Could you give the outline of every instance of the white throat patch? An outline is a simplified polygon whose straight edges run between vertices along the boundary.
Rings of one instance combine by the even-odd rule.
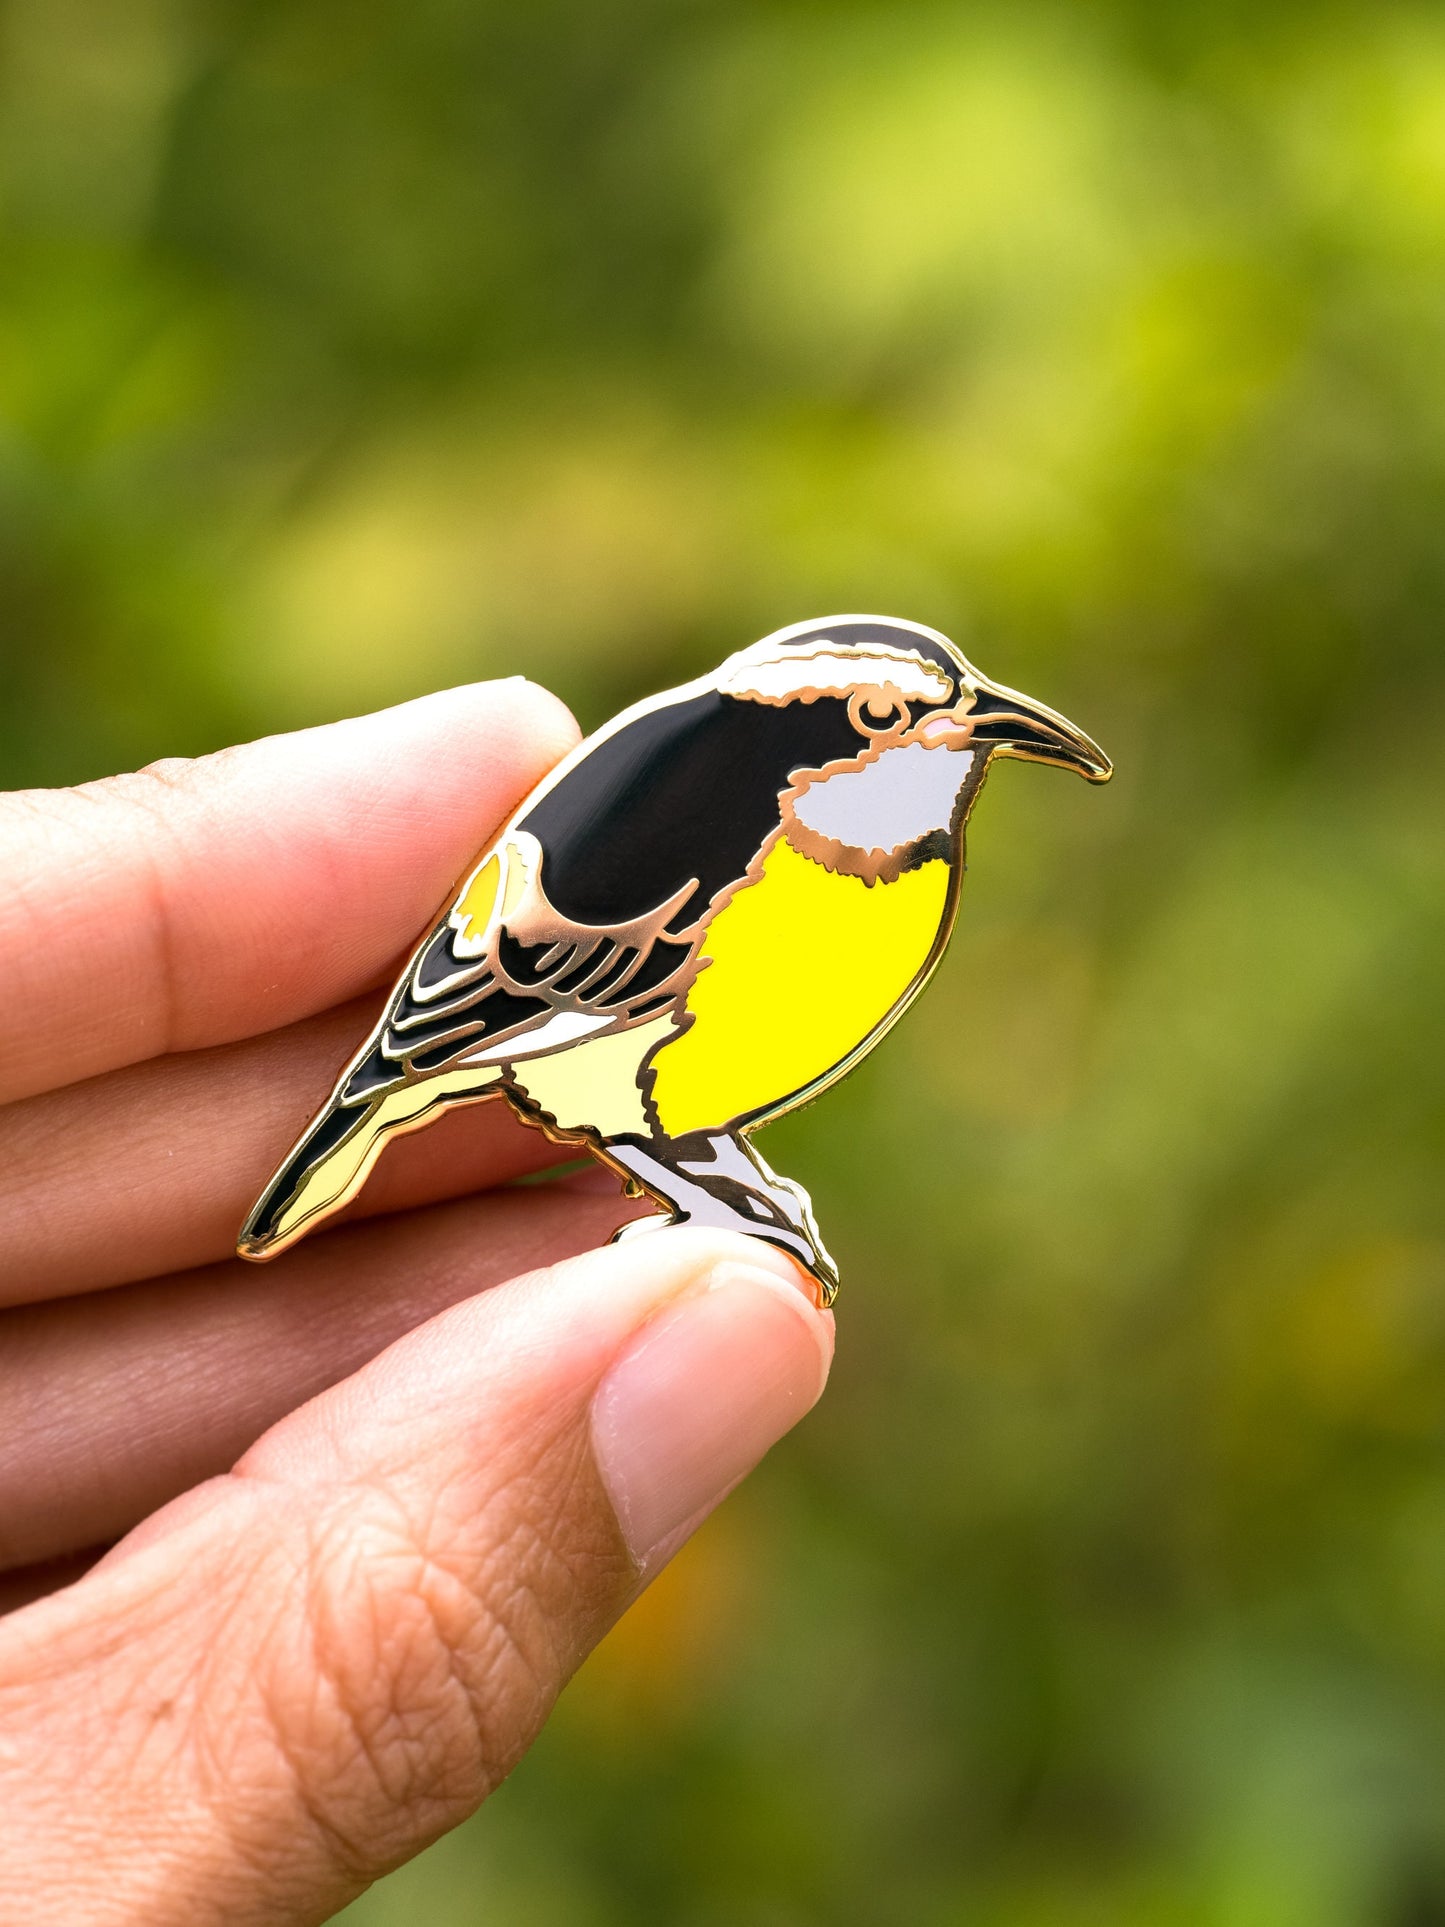
[[[785,796],[783,818],[789,839],[806,855],[869,881],[897,876],[919,847],[929,836],[950,830],[957,798],[972,769],[975,752],[912,743],[892,747],[861,766],[803,780]]]

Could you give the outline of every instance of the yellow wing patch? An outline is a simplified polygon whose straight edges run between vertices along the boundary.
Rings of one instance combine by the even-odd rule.
[[[858,878],[829,871],[778,839],[766,858],[758,881],[739,891],[715,917],[704,943],[709,962],[696,979],[685,1003],[692,1025],[655,1053],[651,1096],[662,1128],[670,1135],[719,1130],[811,1085],[843,1061],[899,1005],[925,966],[948,906],[950,865],[941,858],[872,888]]]
[[[501,871],[500,857],[494,852],[479,867],[468,881],[451,914],[451,922],[462,938],[470,944],[479,943],[485,934],[496,901]]]
[[[448,918],[457,935],[453,947],[458,957],[479,957],[485,953],[487,936],[494,918],[508,918],[515,911],[531,876],[536,860],[526,846],[527,842],[535,846],[535,839],[511,840],[487,855],[464,885]]]

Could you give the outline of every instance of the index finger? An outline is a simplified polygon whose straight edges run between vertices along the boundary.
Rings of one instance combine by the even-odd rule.
[[[165,1053],[232,1041],[309,1016],[367,987],[420,933],[448,890],[509,810],[577,738],[564,705],[536,686],[516,678],[439,693],[375,714],[62,791],[21,792],[0,799],[0,977],[8,987],[0,1020],[0,1102]]]

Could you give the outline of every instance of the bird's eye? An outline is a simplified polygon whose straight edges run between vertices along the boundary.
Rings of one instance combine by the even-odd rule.
[[[861,734],[871,737],[886,736],[908,722],[908,709],[906,701],[899,692],[885,688],[865,688],[853,692],[849,699],[848,712],[850,721]]]

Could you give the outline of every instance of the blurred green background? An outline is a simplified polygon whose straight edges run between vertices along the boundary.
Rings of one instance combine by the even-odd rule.
[[[726,1509],[582,1675],[533,1755],[482,1816],[354,1906],[351,1927],[783,1927],[891,1923],[936,1927],[1428,1927],[1445,1921],[1445,1232],[1441,1055],[1445,894],[1445,13],[1439,6],[1097,3],[953,7],[894,0],[7,0],[0,10],[0,766],[6,784],[61,782],[522,669],[560,690],[588,724],[787,620],[854,607],[907,614],[952,633],[987,671],[1072,714],[1118,761],[1107,792],[1019,764],[1000,770],[978,810],[959,938],[926,1001],[847,1087],[767,1136],[768,1155],[811,1187],[845,1274],[838,1371],[827,1402]]]

